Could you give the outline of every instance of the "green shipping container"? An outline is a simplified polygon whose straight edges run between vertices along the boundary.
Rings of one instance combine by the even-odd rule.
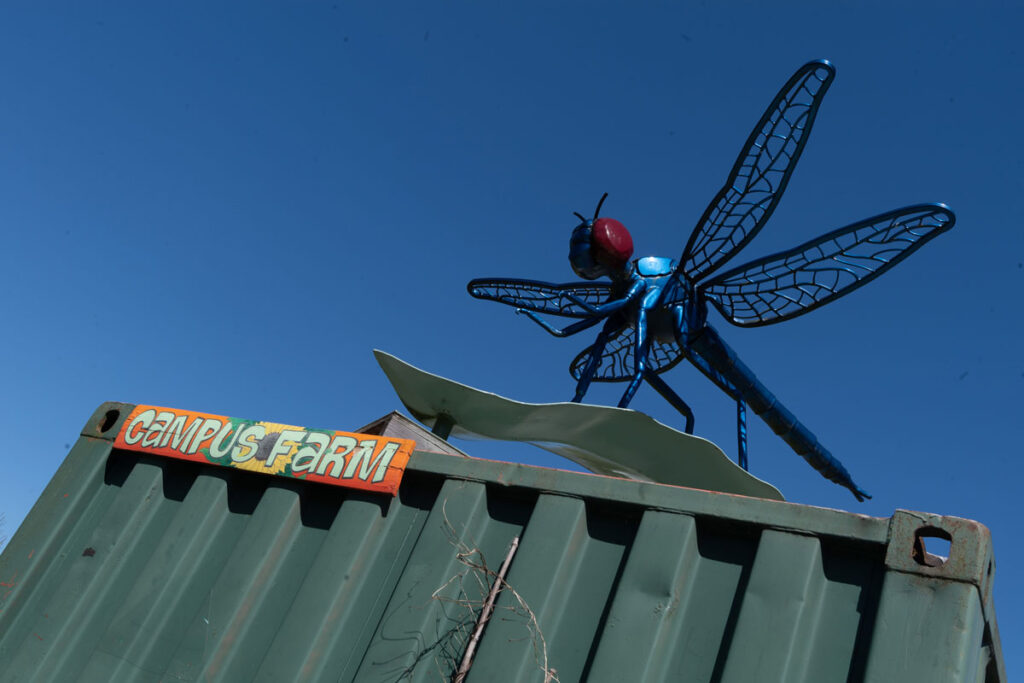
[[[0,681],[449,681],[474,650],[467,681],[888,682],[1006,682],[992,596],[994,566],[989,534],[983,525],[967,520],[901,510],[888,519],[767,500],[433,453],[439,443],[427,435],[418,438],[396,496],[165,458],[112,447],[134,405],[104,404],[96,413],[0,559]],[[950,540],[948,560],[929,554],[923,545],[930,536]],[[490,619],[474,638],[493,585],[500,587]]]

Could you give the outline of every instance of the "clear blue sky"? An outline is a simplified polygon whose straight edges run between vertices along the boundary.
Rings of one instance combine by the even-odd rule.
[[[1022,9],[945,3],[880,3],[857,9],[832,3],[703,3],[681,8],[620,3],[417,3],[397,4],[308,2],[257,3],[6,3],[0,14],[0,207],[3,334],[0,343],[0,427],[6,439],[0,506],[10,536],[61,462],[92,410],[105,399],[162,405],[304,425],[352,430],[400,406],[370,352],[379,347],[429,371],[527,402],[567,400],[574,389],[567,364],[590,339],[554,340],[506,307],[472,300],[463,287],[471,277],[505,275],[553,281],[573,280],[566,257],[573,210],[588,214],[603,191],[611,192],[603,212],[629,226],[639,253],[676,257],[767,102],[796,67],[813,58],[830,58],[839,71],[789,189],[767,228],[734,263],[781,250],[861,218],[907,204],[941,200],[956,209],[959,224],[875,283],[814,313],[770,328],[743,330],[711,318],[739,355],[876,497],[866,505],[821,478],[754,417],[751,424],[751,468],[794,501],[884,516],[901,507],[979,519],[993,530],[997,559],[996,602],[1008,667],[1019,674],[1024,592],[1015,575],[1024,558],[1016,516],[1022,467],[1024,237],[1018,207],[1024,184]],[[696,430],[734,454],[733,407],[702,375],[682,366],[664,376],[696,409]],[[565,464],[525,445],[460,443],[474,455],[558,466]],[[680,418],[645,386],[632,406],[676,426]],[[594,386],[587,400],[614,404],[621,385]]]

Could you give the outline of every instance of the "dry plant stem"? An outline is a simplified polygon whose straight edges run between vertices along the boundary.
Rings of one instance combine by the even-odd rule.
[[[509,592],[518,608],[511,605],[504,607],[515,614],[519,614],[527,618],[527,624],[538,665],[544,673],[544,683],[560,683],[556,670],[548,666],[547,647],[536,616],[524,599],[504,578],[488,568],[480,548],[472,547],[460,539],[446,512],[446,501],[442,504],[443,528],[452,546],[457,550],[456,557],[458,561],[471,571],[481,593],[486,591],[489,595],[495,584],[489,584],[488,579],[495,576],[495,583],[500,584],[500,590]],[[454,603],[468,609],[475,609],[475,603],[469,599],[449,598],[440,595],[446,588],[454,583],[460,584],[465,580],[467,573],[461,573],[453,576],[432,594],[432,599]],[[465,594],[464,586],[460,591]],[[492,611],[496,608],[492,602]],[[473,560],[474,555],[479,559]],[[483,637],[481,632],[478,639]],[[442,676],[442,680],[448,677]]]
[[[504,583],[510,564],[519,544],[520,537],[516,536],[513,540],[496,578],[492,585],[459,667],[458,671],[454,679],[454,683],[462,683],[471,666],[475,651],[485,626],[491,616],[496,599]]]

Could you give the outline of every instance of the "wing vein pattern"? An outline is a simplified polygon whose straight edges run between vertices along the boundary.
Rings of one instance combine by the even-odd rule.
[[[611,336],[603,351],[596,371],[592,379],[599,382],[614,382],[631,380],[635,373],[634,355],[635,351],[635,341],[632,328],[625,325]],[[647,359],[647,367],[658,374],[673,367],[685,357],[678,344],[651,339]],[[579,380],[594,347],[590,346],[581,351],[570,364],[570,373],[574,379]]]
[[[765,224],[778,203],[805,145],[818,108],[834,76],[834,70],[828,62],[812,62],[801,69],[784,85],[751,133],[733,167],[726,183],[708,206],[689,239],[681,259],[684,271],[691,280],[697,280],[716,269],[746,245]]]
[[[566,295],[570,295],[593,306],[604,303],[612,296],[613,290],[611,283],[580,283],[554,284],[530,280],[499,278],[473,279],[467,286],[468,293],[475,298],[494,301],[526,310],[573,318],[586,318],[592,316],[584,308]]]
[[[952,227],[956,218],[946,206],[934,204],[908,207],[867,219],[824,235],[788,251],[766,257],[721,274],[701,286],[699,290],[729,321],[739,326],[752,327],[780,322],[808,312],[862,286],[903,260],[931,239]]]

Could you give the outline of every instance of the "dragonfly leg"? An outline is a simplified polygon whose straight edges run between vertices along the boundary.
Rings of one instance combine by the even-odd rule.
[[[567,337],[592,327],[602,320],[598,317],[590,318],[579,321],[561,329],[554,327],[533,312],[525,309],[516,309],[516,314],[524,314],[552,335],[558,337]]]
[[[689,327],[686,323],[685,315],[686,311],[682,306],[678,306],[673,310],[676,329],[677,342],[683,350],[687,352],[687,358],[706,376],[710,379],[731,398],[737,402],[737,462],[742,469],[749,471],[747,437],[746,404],[738,388],[719,371],[713,367],[701,356],[689,350]]]
[[[618,325],[610,317],[605,323],[591,348],[589,358],[586,365],[580,375],[572,402],[581,402],[596,372],[605,347],[612,332],[617,329]]]
[[[631,401],[644,378],[647,367],[647,357],[650,346],[650,341],[647,328],[647,312],[655,304],[660,293],[657,289],[646,295],[638,308],[635,324],[634,355],[634,374],[627,388],[617,406],[625,409]]]
[[[637,372],[631,380],[627,388],[619,402],[617,407],[626,408],[634,397],[644,377],[646,370],[646,359],[641,359],[636,362],[637,368]]]
[[[647,368],[644,374],[644,379],[664,398],[684,416],[685,420],[685,432],[692,435],[694,424],[694,416],[692,410],[684,400],[680,397],[654,372]]]
[[[727,379],[719,372],[708,364],[706,360],[693,352],[688,357],[697,368],[717,385],[731,398],[736,401],[737,407],[737,463],[744,471],[749,471],[746,411],[746,403],[741,394],[734,384]]]
[[[737,402],[738,458],[738,463],[744,471],[749,471],[748,461],[747,442],[746,407],[745,403],[742,398],[736,398]]]

